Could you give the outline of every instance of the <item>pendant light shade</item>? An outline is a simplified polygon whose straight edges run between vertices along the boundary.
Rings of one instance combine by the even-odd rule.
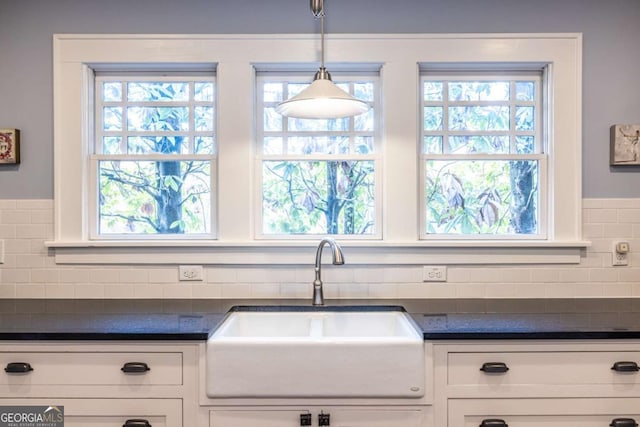
[[[330,78],[317,78],[304,90],[297,95],[288,100],[281,103],[276,107],[276,112],[284,116],[297,118],[310,119],[320,119],[343,118],[358,115],[368,111],[369,105],[365,102],[353,97],[333,83]]]
[[[349,117],[359,115],[369,110],[369,105],[365,102],[354,97],[334,84],[330,75],[324,66],[324,10],[323,6],[324,0],[311,0],[311,9],[315,17],[321,18],[321,65],[315,76],[314,80],[310,85],[297,95],[277,105],[275,111],[283,116],[306,119],[328,119]]]

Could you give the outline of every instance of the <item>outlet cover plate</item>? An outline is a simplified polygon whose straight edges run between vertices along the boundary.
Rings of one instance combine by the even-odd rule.
[[[447,266],[423,266],[423,282],[447,282]]]
[[[179,265],[179,281],[203,281],[203,267],[200,265]]]

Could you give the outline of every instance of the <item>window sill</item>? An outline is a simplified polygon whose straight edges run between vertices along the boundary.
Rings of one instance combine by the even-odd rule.
[[[207,264],[242,265],[307,265],[313,263],[318,241],[263,241],[249,242],[193,241],[51,241],[44,244],[52,249],[57,264]],[[498,242],[482,241],[466,241],[358,242],[345,240],[340,242],[349,265],[411,265],[434,264],[579,264],[584,249],[590,246],[589,241],[502,241]]]

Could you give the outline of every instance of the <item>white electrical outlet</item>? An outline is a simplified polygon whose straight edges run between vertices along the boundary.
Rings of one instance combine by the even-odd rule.
[[[180,265],[179,268],[179,281],[203,281],[203,267],[199,265]]]
[[[447,282],[447,266],[423,266],[423,282]]]
[[[613,246],[612,257],[612,266],[627,266],[629,261],[628,262],[629,250],[629,242],[615,242]]]

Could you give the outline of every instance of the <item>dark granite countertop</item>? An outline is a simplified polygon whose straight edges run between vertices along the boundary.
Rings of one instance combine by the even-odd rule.
[[[206,305],[189,302],[128,301],[119,305],[116,301],[98,303],[71,301],[60,310],[60,302],[36,305],[37,309],[30,309],[34,301],[23,302],[0,306],[0,340],[117,340],[136,341],[151,340],[166,341],[170,340],[205,341],[210,333],[224,318],[231,306],[214,303]],[[547,301],[541,302],[546,310],[539,309],[527,301],[528,311],[523,313],[470,311],[456,312],[451,309],[456,304],[436,304],[425,301],[425,309],[414,302],[404,305],[422,331],[426,340],[551,339],[627,339],[640,338],[640,311],[635,311],[636,307],[623,302],[618,303],[619,309],[609,301],[604,302],[602,311],[594,310],[598,305],[592,301],[583,305],[583,310],[577,309],[575,305],[551,304]],[[322,307],[321,310],[359,310],[364,306],[361,301],[358,305]],[[288,310],[313,310],[314,308],[299,305],[294,307],[268,306],[269,311]],[[403,309],[393,305],[384,306],[374,305],[376,310]],[[261,310],[265,308],[242,307],[251,310]],[[485,300],[478,307],[488,307]],[[447,310],[437,311],[438,306]],[[548,312],[551,306],[555,311]]]

